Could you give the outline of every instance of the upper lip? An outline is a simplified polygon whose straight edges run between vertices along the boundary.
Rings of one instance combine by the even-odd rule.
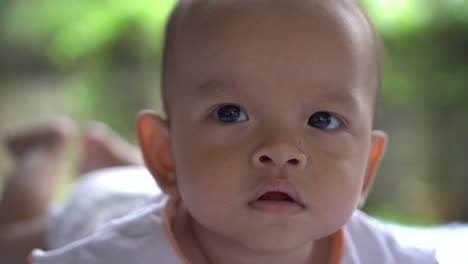
[[[250,203],[254,202],[260,199],[260,197],[261,197],[269,192],[280,192],[285,194],[289,196],[296,203],[303,207],[305,207],[305,206],[298,191],[294,184],[286,180],[273,180],[275,181],[271,181],[265,182],[266,183],[260,185],[255,192],[253,198]]]

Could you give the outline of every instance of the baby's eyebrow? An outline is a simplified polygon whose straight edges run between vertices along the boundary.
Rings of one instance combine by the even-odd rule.
[[[319,101],[323,103],[330,103],[335,105],[339,105],[343,108],[352,113],[360,112],[359,111],[362,106],[362,99],[350,89],[344,92],[342,89],[335,89],[329,86],[323,86],[324,89],[314,95],[312,94],[309,96],[313,97],[315,102]],[[194,99],[201,99],[218,95],[231,95],[238,96],[243,92],[236,84],[231,82],[216,78],[212,78],[198,85],[194,90]]]
[[[339,106],[342,110],[347,112],[349,114],[356,114],[360,113],[365,110],[361,107],[364,107],[364,98],[360,97],[355,93],[350,92],[334,91],[329,91],[329,92],[319,95],[319,97],[322,102],[329,103]]]
[[[237,90],[233,84],[217,79],[210,79],[210,80],[203,82],[201,85],[197,86],[194,92],[195,93],[195,97],[199,98],[200,97],[204,97],[216,94],[223,94],[236,92]]]
[[[319,89],[311,89],[311,93],[304,97],[300,100],[305,107],[312,107],[316,106],[321,107],[329,107],[332,109],[336,109],[336,111],[346,112],[350,115],[363,111],[362,107],[364,102],[362,96],[358,95],[360,94],[357,90],[350,88],[346,88],[338,86],[326,85],[314,85]]]
[[[349,93],[340,91],[340,92],[331,91],[320,95],[320,98],[327,101],[344,102],[342,103],[346,102],[352,104],[356,104],[358,103],[358,99],[356,97],[353,93]]]

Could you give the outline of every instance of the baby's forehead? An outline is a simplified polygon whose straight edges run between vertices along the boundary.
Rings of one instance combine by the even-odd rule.
[[[179,26],[188,27],[195,25],[202,21],[207,22],[211,22],[228,17],[239,17],[248,13],[254,13],[259,20],[269,17],[271,18],[274,13],[278,14],[278,11],[285,15],[292,13],[295,18],[302,17],[307,17],[312,21],[320,24],[319,18],[328,18],[336,23],[353,28],[355,30],[358,28],[366,28],[370,29],[369,21],[360,7],[354,0],[181,0],[176,9],[174,16],[175,20],[179,20]]]
[[[232,52],[225,49],[231,45],[218,45],[233,39],[232,43],[244,43],[238,39],[243,37],[247,43],[249,38],[258,34],[269,35],[261,31],[277,32],[281,34],[269,34],[273,36],[280,36],[284,29],[289,31],[296,30],[299,34],[291,35],[290,41],[302,42],[301,35],[314,34],[319,43],[321,35],[316,32],[340,35],[337,39],[338,42],[344,43],[359,53],[372,73],[378,72],[377,59],[378,50],[372,26],[361,8],[352,0],[184,0],[179,3],[169,25],[168,32],[169,43],[166,47],[166,60],[172,62],[165,65],[165,71],[173,74],[182,72],[167,66],[176,65],[175,69],[179,69],[194,53],[198,63],[201,63],[199,53],[212,47],[224,47],[220,52]],[[168,87],[163,82],[163,96]],[[268,39],[264,44],[268,46],[273,39]],[[311,45],[309,51],[316,52]],[[248,45],[241,44],[243,50]],[[240,31],[241,34],[232,34]],[[259,23],[266,26],[258,26]],[[213,64],[216,68],[218,64]],[[215,35],[216,39],[211,38]],[[308,44],[304,41],[304,45]]]
[[[300,31],[304,34],[315,34],[319,31],[329,31],[331,35],[337,32],[341,35],[340,41],[348,43],[363,57],[378,56],[378,49],[374,31],[364,12],[354,0],[182,0],[175,11],[168,28],[169,47],[174,51],[180,47],[194,46],[198,43],[202,47],[213,31],[217,31],[217,35],[223,40],[224,36],[218,32],[224,30],[226,37],[229,37],[229,29],[243,25],[248,31],[269,29],[280,32],[285,29],[290,31],[295,30]],[[287,25],[296,25],[300,20],[304,26],[292,29],[287,27],[279,28],[277,21]],[[263,24],[265,27],[256,27],[257,24]],[[197,52],[193,47],[190,51]]]

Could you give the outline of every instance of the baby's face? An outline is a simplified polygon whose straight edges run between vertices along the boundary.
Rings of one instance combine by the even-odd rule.
[[[352,27],[343,25],[351,22],[333,18],[331,13],[304,9],[290,4],[282,7],[257,4],[246,8],[241,7],[222,9],[198,19],[186,27],[182,39],[186,43],[178,48],[177,63],[170,104],[170,129],[178,188],[184,204],[197,224],[205,230],[257,250],[289,249],[331,234],[340,228],[351,216],[361,195],[370,148],[374,98],[375,94],[368,68],[371,59],[367,58]]]

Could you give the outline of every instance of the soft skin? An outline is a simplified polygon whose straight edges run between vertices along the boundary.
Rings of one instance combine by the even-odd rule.
[[[257,1],[221,1],[214,5],[211,1],[194,1],[205,5],[193,4],[193,10],[188,9],[178,41],[186,44],[177,46],[177,56],[171,66],[178,77],[171,80],[167,100],[170,120],[165,120],[150,112],[143,112],[138,119],[139,139],[147,165],[164,191],[170,195],[180,197],[180,207],[174,221],[174,231],[184,253],[196,263],[325,263],[328,257],[329,237],[347,222],[356,208],[363,204],[385,149],[387,136],[382,132],[372,130],[375,95],[376,73],[370,69],[374,59],[364,52],[371,38],[353,26],[363,24],[361,15],[357,14],[341,19],[342,12],[349,12],[349,8],[342,4],[312,4],[308,1]],[[285,181],[295,186],[304,204],[300,213],[288,215],[269,214],[252,208],[250,204],[259,186],[271,181]],[[220,122],[216,111],[224,104],[236,105],[242,112],[244,117],[233,123]],[[311,126],[309,118],[317,112],[330,112],[337,127],[324,129]]]

